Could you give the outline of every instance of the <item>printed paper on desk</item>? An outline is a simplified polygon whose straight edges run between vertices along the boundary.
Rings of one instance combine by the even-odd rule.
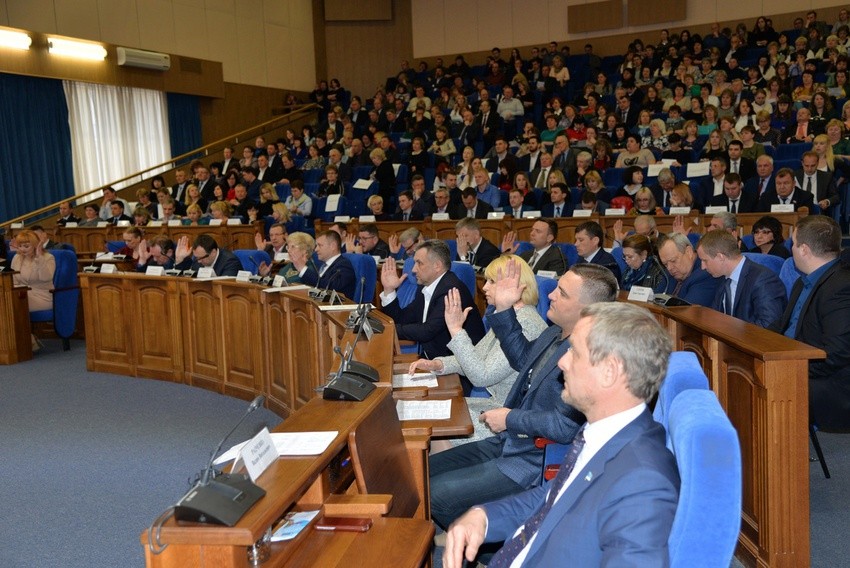
[[[155,221],[151,221],[148,225],[148,226],[153,227],[160,227],[164,224],[163,223],[161,220],[157,220]]]
[[[624,208],[607,208],[604,214],[606,216],[614,216],[625,215],[626,211]]]
[[[376,222],[376,217],[373,215],[360,215],[359,218],[359,222],[364,223],[372,223]]]
[[[672,207],[668,210],[670,215],[689,215],[691,211],[690,207],[685,206],[683,207]]]
[[[250,278],[252,275],[250,271],[242,270],[241,270],[237,272],[236,279],[237,282],[249,282]]]
[[[662,158],[658,163],[659,163],[667,167],[672,167],[676,162],[676,160],[672,158],[668,158],[666,159]]]
[[[101,271],[100,269],[101,274],[112,274],[117,272],[117,268],[116,265],[109,263],[105,263],[101,265]]]
[[[228,218],[227,221],[227,225],[229,226],[242,225],[242,219],[240,218]],[[172,222],[169,222],[169,226],[170,224]]]
[[[771,207],[771,213],[794,213],[794,204],[772,204]]]
[[[541,217],[541,211],[537,210],[533,211],[527,211],[523,212],[522,217],[523,218],[527,219],[532,218],[537,218]]]
[[[68,222],[65,224],[65,228],[76,228],[78,227],[78,223],[76,222]]]
[[[240,462],[243,462],[252,481],[255,482],[259,477],[279,456],[267,427],[265,427],[244,446],[240,452],[239,457],[234,465],[235,470]]]
[[[351,217],[349,216],[342,215],[338,215],[334,217],[334,222],[337,223],[348,223],[351,221]]]
[[[487,219],[492,220],[500,220],[504,219],[506,213],[502,212],[497,212],[493,211],[495,212],[488,212],[487,217]]]
[[[392,383],[393,388],[419,387],[434,388],[438,386],[438,380],[436,376],[433,372],[428,372],[426,373],[415,373],[411,375],[407,373],[401,374],[393,374]]]
[[[145,274],[149,276],[164,276],[164,266],[147,266]]]
[[[396,407],[398,416],[400,421],[415,420],[447,420],[451,418],[451,400],[398,400]]]
[[[654,293],[652,288],[648,287],[636,286],[632,286],[627,299],[631,301],[650,302],[654,300]]]
[[[117,226],[120,227],[129,227],[130,225],[130,221],[128,220],[122,220],[117,222]]]
[[[710,175],[710,161],[705,161],[703,162],[688,163],[687,168],[687,172],[686,174],[688,178],[691,178]]]
[[[575,209],[572,216],[576,218],[583,218],[590,217],[592,214],[592,210],[588,209]]]
[[[338,211],[339,202],[340,194],[333,194],[332,195],[328,195],[326,199],[325,212],[334,212]]]
[[[212,267],[202,267],[198,269],[197,277],[198,279],[211,278],[215,277],[216,275]]]
[[[723,206],[710,206],[705,208],[705,214],[708,215],[714,215],[718,213],[726,212],[727,211],[727,207]]]
[[[103,228],[108,226],[110,224],[106,221],[99,221],[96,226],[99,228]]]
[[[211,219],[209,222],[209,226],[218,226],[222,225],[222,220],[220,219]]]
[[[446,221],[450,219],[449,214],[447,213],[434,213],[432,216],[432,221]]]
[[[173,219],[168,221],[168,226],[171,227],[178,227],[182,225],[182,221],[178,219]],[[235,224],[241,224],[241,220],[239,223],[232,223]],[[231,224],[230,221],[229,224]]]
[[[11,225],[11,229],[22,229],[24,228],[24,224],[23,222],[20,222],[16,223],[12,223]],[[105,227],[106,222],[103,222]],[[100,224],[97,225],[100,226]]]
[[[369,179],[358,179],[353,185],[354,189],[364,190],[368,190],[373,182]]]

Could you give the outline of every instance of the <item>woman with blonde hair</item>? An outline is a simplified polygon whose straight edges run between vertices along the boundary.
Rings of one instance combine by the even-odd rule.
[[[692,207],[694,202],[693,195],[687,184],[679,183],[672,188],[669,200],[671,207]]]
[[[187,206],[186,215],[182,220],[182,225],[193,226],[207,225],[210,221],[208,219],[203,217],[203,210],[196,204]]]
[[[186,188],[186,194],[184,200],[184,204],[187,209],[189,205],[197,204],[202,210],[206,210],[208,206],[207,200],[202,197],[196,184],[189,184]]]
[[[656,201],[650,189],[646,187],[641,187],[634,195],[634,207],[628,211],[628,215],[650,215],[663,214],[663,210],[657,207]]]
[[[233,214],[230,205],[226,201],[215,201],[209,207],[212,218],[216,220],[220,220],[222,224],[226,224],[228,218]]]
[[[492,436],[492,432],[477,420],[481,412],[502,407],[517,378],[517,371],[510,366],[492,329],[475,345],[463,328],[466,315],[459,303],[459,293],[456,289],[449,292],[445,304],[445,321],[452,338],[448,346],[454,355],[432,359],[420,359],[411,364],[409,372],[413,373],[416,369],[432,371],[439,375],[458,373],[465,375],[473,385],[486,388],[491,394],[490,398],[466,398],[475,431],[472,437],[452,440],[452,444],[457,445]],[[518,256],[505,254],[492,261],[486,269],[484,291],[489,305],[493,305],[496,283],[501,273],[514,269],[518,271],[520,283],[524,288],[521,299],[513,306],[524,336],[532,342],[548,327],[537,312],[538,292],[536,278],[528,264]]]
[[[270,216],[278,223],[284,223],[288,222],[291,218],[291,214],[289,210],[285,204],[279,201],[275,201],[277,202],[272,203]]]
[[[280,203],[279,197],[274,187],[271,183],[263,183],[260,188],[260,202],[258,208],[258,217],[263,218],[272,215],[272,208],[275,203]]]
[[[827,123],[826,130],[826,134],[834,156],[846,156],[850,155],[850,142],[844,137],[845,129],[843,123],[837,119],[832,119]]]
[[[53,287],[53,280],[56,268],[54,256],[44,250],[37,234],[31,230],[20,230],[12,241],[12,250],[17,253],[11,262],[11,269],[16,272],[13,276],[13,285],[28,287],[27,294],[29,311],[33,312],[53,309],[53,299],[50,291]],[[33,351],[37,351],[41,346],[35,336],[31,335]]]

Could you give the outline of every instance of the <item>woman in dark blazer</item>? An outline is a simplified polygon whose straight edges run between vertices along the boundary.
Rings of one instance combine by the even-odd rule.
[[[392,165],[386,158],[384,151],[380,148],[376,148],[370,152],[370,158],[375,166],[370,174],[370,179],[378,182],[379,186],[378,193],[383,199],[385,204],[390,203],[391,198],[395,196],[396,188],[396,177],[394,169]]]

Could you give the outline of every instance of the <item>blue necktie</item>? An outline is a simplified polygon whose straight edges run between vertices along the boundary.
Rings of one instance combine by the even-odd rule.
[[[724,284],[725,291],[724,292],[724,301],[725,313],[731,316],[733,311],[733,299],[731,286],[732,278],[726,278]]]
[[[559,470],[557,475],[550,485],[546,501],[543,505],[524,525],[516,536],[505,542],[503,546],[494,556],[488,566],[490,568],[508,568],[527,545],[531,538],[535,535],[546,516],[554,504],[561,490],[568,479],[575,466],[577,459],[585,444],[583,425],[572,442],[571,448]]]

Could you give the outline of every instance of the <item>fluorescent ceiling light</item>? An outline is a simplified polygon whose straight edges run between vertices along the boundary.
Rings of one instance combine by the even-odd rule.
[[[49,52],[54,55],[68,56],[78,58],[94,60],[103,60],[107,57],[107,52],[105,48],[98,44],[82,42],[57,38],[48,38]]]
[[[4,47],[23,50],[29,50],[32,40],[30,36],[27,33],[5,30],[0,30],[0,47]]]

